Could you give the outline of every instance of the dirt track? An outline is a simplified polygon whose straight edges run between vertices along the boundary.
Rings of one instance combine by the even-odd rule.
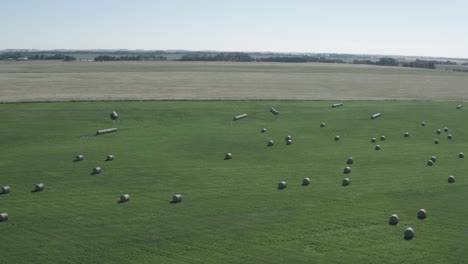
[[[387,67],[331,64],[278,64],[256,63],[193,63],[165,62],[161,63],[145,62],[106,63],[80,62],[67,63],[61,62],[2,62],[0,66],[0,102],[65,101],[98,100],[224,100],[261,99],[322,100],[450,100],[463,101],[468,99],[468,74],[434,70],[423,70]]]

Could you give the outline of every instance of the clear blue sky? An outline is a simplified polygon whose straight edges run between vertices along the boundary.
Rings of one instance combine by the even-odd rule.
[[[468,58],[468,0],[326,0],[320,1],[308,0],[256,0],[170,0],[166,1],[148,0],[0,0],[0,49],[19,48],[54,49],[64,48],[71,49],[169,49],[247,51],[317,52],[462,57]]]

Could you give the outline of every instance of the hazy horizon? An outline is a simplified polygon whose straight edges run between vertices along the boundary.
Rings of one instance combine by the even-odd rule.
[[[40,1],[21,0],[2,3],[3,14],[0,18],[1,23],[8,26],[0,28],[0,50],[11,49],[33,49],[46,50],[61,49],[84,50],[111,49],[146,50],[229,51],[295,53],[327,53],[456,58],[468,58],[468,36],[464,34],[467,21],[468,2],[459,0],[439,1],[407,1],[397,0],[390,3],[378,3],[368,0],[352,1],[315,1],[295,0],[285,4],[280,1],[223,1],[205,0],[194,2],[180,1],[161,1],[139,0],[134,2],[105,0],[97,2],[86,0],[80,2],[48,0]]]

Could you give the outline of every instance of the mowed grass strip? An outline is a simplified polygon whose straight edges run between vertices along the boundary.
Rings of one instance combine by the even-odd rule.
[[[468,212],[464,207],[467,196],[466,159],[457,158],[459,152],[468,152],[466,114],[463,109],[457,110],[453,102],[346,102],[342,108],[331,108],[332,102],[265,102],[238,101],[234,102],[109,102],[6,104],[0,105],[2,128],[0,132],[0,186],[11,185],[11,193],[0,196],[0,212],[9,212],[10,220],[0,223],[2,258],[12,263],[34,262],[41,263],[110,263],[123,262],[146,263],[304,263],[319,262],[334,263],[419,262],[462,263],[468,256],[465,250]],[[433,143],[436,129],[449,127],[454,139],[448,140],[444,131],[437,146]],[[409,241],[403,240],[403,230],[411,225],[415,230],[415,238]],[[117,133],[95,136],[96,129],[119,127]],[[401,219],[397,226],[389,226],[388,219],[395,212]],[[184,196],[182,203],[170,204],[172,196],[178,192]],[[417,220],[417,211],[424,207],[429,214],[425,220]],[[125,192],[131,196],[130,202],[119,204],[119,198]],[[44,192],[32,193],[35,184],[45,183]],[[112,121],[108,115],[114,110],[119,113],[119,121]],[[433,154],[438,160],[432,167],[425,164]],[[234,115],[248,113],[246,119],[231,121]],[[288,183],[287,189],[277,190],[280,180]],[[102,173],[91,176],[92,168],[102,167]],[[290,134],[295,142],[287,146],[284,138]],[[346,176],[352,180],[346,188],[340,184]],[[369,117],[376,112],[382,112],[382,118],[373,120]],[[447,181],[448,175],[455,175],[457,181],[451,185]],[[84,154],[84,161],[72,162],[77,154]],[[311,185],[301,186],[304,177],[311,178]],[[342,174],[345,166],[353,168],[351,174]],[[281,115],[275,116],[269,112],[272,105]],[[349,156],[354,158],[354,165],[345,165]],[[223,160],[228,151],[234,156],[231,160]],[[104,161],[109,154],[116,156],[112,162]],[[269,139],[276,141],[273,147],[266,146]],[[376,143],[369,142],[372,137],[378,138]],[[387,136],[385,141],[379,141],[381,135]],[[378,143],[383,149],[373,150]],[[407,130],[411,137],[403,137]]]

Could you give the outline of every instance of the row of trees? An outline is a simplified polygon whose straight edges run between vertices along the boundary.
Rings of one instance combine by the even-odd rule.
[[[0,60],[59,60],[70,61],[74,61],[77,59],[73,56],[71,56],[63,54],[43,54],[45,53],[39,54],[23,52],[13,52],[11,53],[6,53],[0,54]]]
[[[94,58],[94,61],[166,61],[167,57],[160,55],[151,54],[147,55],[129,55],[121,56],[101,55]]]
[[[219,53],[215,54],[203,53],[190,53],[182,56],[179,60],[182,61],[222,61],[243,62],[250,62],[255,60],[254,58],[249,55],[245,53],[237,52],[234,52],[230,53]]]
[[[266,62],[278,62],[297,63],[317,62],[319,63],[344,63],[346,62],[341,59],[331,59],[324,57],[304,56],[277,56],[273,57],[265,57],[257,59],[257,61]]]

